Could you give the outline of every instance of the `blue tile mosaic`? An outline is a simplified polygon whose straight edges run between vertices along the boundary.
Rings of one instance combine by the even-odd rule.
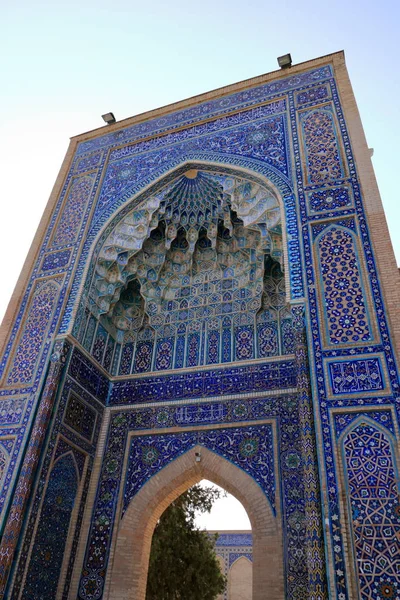
[[[55,596],[59,577],[64,556],[64,552],[68,529],[78,487],[77,475],[73,460],[69,454],[59,460],[54,467],[50,475],[41,513],[41,522],[35,537],[35,551],[30,563],[22,595],[23,600],[30,600],[37,597],[38,592],[42,597],[49,598]]]
[[[277,362],[248,366],[190,372],[182,374],[161,375],[117,381],[112,384],[109,401],[110,405],[143,403],[148,402],[208,397],[229,394],[292,388],[296,387],[296,370],[294,361],[279,361]]]
[[[391,433],[395,436],[395,430],[392,412],[385,410],[374,411],[372,410],[367,412],[362,412],[354,411],[341,414],[341,413],[334,415],[336,437],[340,437],[344,430],[348,428],[356,420],[363,418],[380,424]]]
[[[242,468],[251,472],[264,490],[269,489],[272,481],[266,474],[260,479],[262,469],[251,470],[262,456],[267,468],[271,463],[271,451],[261,453],[259,444],[270,443],[272,430],[270,424],[254,424],[229,428],[188,431],[177,434],[162,433],[156,436],[156,429],[161,428],[163,432],[170,427],[217,423],[221,425],[224,414],[226,423],[272,419],[277,423],[279,444],[278,449],[284,509],[287,521],[285,532],[294,559],[287,559],[287,586],[292,598],[304,600],[298,587],[301,580],[305,586],[307,577],[303,556],[303,538],[305,525],[303,480],[300,475],[304,467],[301,457],[301,433],[299,425],[299,405],[297,395],[278,396],[273,396],[255,399],[247,396],[240,400],[209,403],[189,407],[163,406],[148,408],[139,408],[114,412],[110,425],[105,452],[107,457],[98,486],[89,544],[87,548],[86,565],[80,587],[79,598],[86,599],[102,595],[103,575],[108,559],[108,551],[115,519],[116,501],[121,485],[125,485],[125,505],[147,479],[175,457],[199,443],[227,458]],[[149,435],[134,437],[130,443],[131,462],[127,474],[123,474],[123,461],[129,431],[146,429],[154,433]],[[101,537],[106,543],[98,544],[98,529],[101,525],[102,530]],[[133,474],[138,468],[141,474],[137,479]]]
[[[45,271],[60,269],[68,265],[70,258],[71,254],[71,250],[62,250],[64,251],[50,253],[45,256],[42,262],[42,270]]]
[[[369,359],[360,359],[347,361],[333,362],[329,362],[329,369],[333,394],[346,394],[350,393],[355,394],[362,392],[371,392],[384,389],[385,385],[379,358],[371,358]]]
[[[229,554],[229,567],[231,567],[235,561],[242,557],[247,558],[252,563],[253,557],[252,553],[238,552],[232,552],[230,553]]]
[[[311,87],[303,91],[296,94],[296,100],[298,106],[306,104],[320,102],[330,98],[330,91],[328,85],[321,85],[319,86]]]
[[[29,598],[38,597],[46,589],[46,598],[54,595],[54,586],[58,586],[61,563],[68,533],[73,537],[72,553],[64,558],[68,565],[68,574],[72,573],[93,465],[94,456],[101,423],[102,405],[89,394],[74,380],[67,376],[60,391],[60,396],[54,421],[44,456],[44,460],[33,496],[31,509],[27,517],[27,524],[24,543],[21,549],[14,585],[9,597],[13,600],[19,599],[21,591],[26,589]],[[79,401],[85,412],[95,411],[97,415],[92,441],[82,437],[82,410],[72,412],[67,407],[71,400]],[[70,511],[79,502],[74,530],[69,531]],[[76,488],[76,477],[81,480],[84,476],[84,484],[79,498]],[[62,598],[67,598],[70,582],[67,577]],[[27,573],[29,582],[26,588],[22,583]],[[78,436],[71,429],[71,425],[75,431],[80,431]],[[50,521],[47,515],[49,511],[52,515]],[[44,510],[41,506],[45,497]],[[33,553],[29,552],[33,545]],[[83,425],[85,433],[87,428]]]
[[[109,381],[96,367],[93,363],[88,360],[77,348],[75,348],[69,366],[69,373],[82,387],[102,402],[105,403],[107,399],[109,387]]]
[[[247,546],[252,547],[253,543],[253,538],[251,533],[220,533],[216,542],[216,547],[233,546]]]
[[[121,434],[121,447],[115,450],[116,470],[107,480],[112,494],[117,494],[126,432],[145,428],[181,427],[180,440],[192,440],[191,426],[241,423],[273,418],[279,431],[279,459],[285,539],[286,598],[304,600],[304,589],[319,580],[310,593],[312,600],[325,598],[323,569],[307,562],[306,543],[321,544],[321,532],[312,525],[309,490],[304,488],[304,472],[308,477],[306,454],[305,429],[299,432],[302,417],[294,408],[305,396],[253,399],[251,393],[294,388],[303,376],[298,363],[281,356],[295,351],[293,322],[286,313],[278,324],[260,291],[264,315],[251,322],[246,298],[228,297],[237,291],[226,286],[220,294],[225,307],[218,325],[210,321],[210,305],[202,306],[194,281],[184,283],[186,274],[182,273],[181,291],[191,288],[187,296],[168,298],[168,302],[188,302],[188,307],[168,307],[164,314],[188,313],[180,330],[169,320],[162,335],[152,333],[150,324],[143,321],[137,342],[90,315],[93,301],[89,286],[103,258],[100,253],[109,235],[122,223],[137,228],[141,223],[126,223],[132,210],[145,212],[152,199],[190,170],[200,169],[209,177],[243,177],[255,185],[266,185],[267,179],[281,197],[284,238],[280,249],[270,227],[267,249],[286,256],[286,291],[291,301],[306,298],[306,320],[315,417],[320,425],[319,465],[327,520],[325,544],[329,575],[336,600],[348,600],[348,564],[357,575],[362,597],[375,600],[398,597],[398,549],[390,542],[398,532],[398,500],[395,495],[396,458],[393,448],[399,413],[399,380],[353,152],[332,67],[326,66],[293,76],[281,74],[278,79],[79,143],[13,325],[0,370],[6,385],[0,392],[1,508],[5,501],[27,440],[56,332],[72,332],[88,353],[92,353],[99,366],[75,348],[37,482],[18,561],[12,600],[17,600],[25,573],[32,598],[37,592],[42,572],[52,572],[50,586],[57,582],[66,521],[52,527],[51,536],[59,527],[60,543],[48,568],[42,543],[47,502],[46,487],[66,449],[56,436],[62,435],[87,456],[88,469],[80,498],[71,556],[65,558],[71,575],[82,521],[100,419],[91,425],[90,416],[110,399],[110,405],[138,406],[115,416],[108,437]],[[81,587],[81,599],[101,598],[103,574],[108,555],[107,539],[96,576]],[[348,505],[341,507],[339,464],[346,474]],[[117,307],[113,319],[138,319],[134,303],[121,313]],[[95,510],[111,510],[108,537],[112,531],[115,505],[106,508],[98,492]],[[257,279],[257,261],[248,249],[249,278]],[[83,403],[64,411],[71,388]],[[36,559],[28,561],[36,523],[38,551]],[[236,265],[226,264],[220,280],[228,283]],[[193,371],[154,373],[156,369],[184,369],[186,364]],[[138,407],[141,403],[171,402],[171,406]],[[194,403],[194,399],[222,396],[217,402]],[[140,467],[144,480],[150,472],[149,458]],[[276,362],[252,363],[254,358],[277,357]],[[246,400],[227,401],[224,396],[246,394]],[[157,264],[145,271],[148,282],[156,274]],[[348,522],[351,549],[342,541]],[[84,476],[83,462],[74,454],[80,477]],[[204,442],[218,445],[216,430]],[[212,245],[212,218],[205,219]],[[92,537],[87,552],[99,550]],[[111,381],[105,372],[127,378]],[[63,598],[68,599],[68,576],[63,589]],[[247,361],[243,366],[225,364],[236,360]],[[117,264],[130,261],[121,252]],[[247,283],[239,287],[241,293],[252,289]],[[214,294],[216,290],[204,290],[203,297]],[[204,326],[188,329],[203,319]],[[152,227],[149,214],[146,236]],[[240,245],[244,236],[235,236]]]
[[[194,123],[207,117],[226,114],[238,107],[246,107],[256,104],[269,96],[274,96],[311,83],[325,80],[331,77],[332,71],[330,66],[325,66],[294,77],[289,77],[237,93],[230,96],[203,103],[197,106],[147,121],[118,132],[79,144],[78,154],[82,154],[100,147],[107,147],[133,141],[152,134],[156,134],[171,129]]]
[[[353,204],[351,196],[347,187],[340,187],[325,189],[321,191],[314,191],[308,194],[310,212],[322,212],[324,211],[332,213],[342,208],[352,207]]]
[[[246,426],[245,432],[242,428],[235,428],[189,432],[133,438],[129,449],[129,464],[125,480],[123,512],[127,509],[130,501],[142,486],[156,473],[163,467],[196,445],[201,445],[218,454],[235,464],[252,476],[264,491],[274,512],[276,508],[276,485],[274,473],[274,454],[272,429],[270,425]],[[110,471],[111,465],[105,467]],[[113,466],[115,461],[111,458]]]

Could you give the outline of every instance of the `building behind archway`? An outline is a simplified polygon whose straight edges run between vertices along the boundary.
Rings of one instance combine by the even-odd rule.
[[[231,530],[211,531],[210,529],[209,534],[218,536],[215,546],[216,555],[222,572],[227,577],[227,583],[225,592],[218,597],[218,600],[252,600],[252,581],[253,543],[251,530]]]

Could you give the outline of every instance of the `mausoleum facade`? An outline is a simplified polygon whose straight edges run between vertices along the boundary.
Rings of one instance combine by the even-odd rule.
[[[0,598],[19,600],[144,600],[151,536],[158,518],[173,499],[202,478],[209,479],[236,496],[247,510],[252,526],[252,600],[380,600],[400,597],[399,408],[399,382],[396,354],[400,346],[400,281],[368,150],[342,51],[216,90],[73,138],[3,323],[0,402],[0,501],[2,536],[0,551]]]

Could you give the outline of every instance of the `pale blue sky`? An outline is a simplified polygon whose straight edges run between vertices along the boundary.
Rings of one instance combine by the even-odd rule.
[[[368,143],[375,151],[373,160],[397,255],[400,262],[399,207],[397,181],[399,166],[398,141],[400,137],[398,102],[400,79],[398,64],[400,8],[398,2],[384,0],[380,2],[343,0],[328,2],[286,0],[281,2],[204,0],[200,3],[172,0],[168,2],[87,1],[51,2],[24,0],[14,3],[2,0],[0,44],[1,88],[0,155],[2,190],[0,233],[0,254],[2,258],[2,284],[0,290],[0,318],[5,309],[65,153],[69,137],[102,125],[101,114],[113,110],[118,120],[203,92],[277,69],[276,57],[291,51],[294,64],[343,49],[366,132]],[[246,519],[235,518],[233,526],[248,527]]]

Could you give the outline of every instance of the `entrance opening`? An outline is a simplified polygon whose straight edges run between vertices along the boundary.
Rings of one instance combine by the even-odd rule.
[[[225,491],[209,482],[202,482],[190,488],[171,503],[161,516],[156,525],[152,539],[146,593],[146,600],[173,600],[181,598],[189,598],[193,600],[212,600],[229,598],[227,591],[230,563],[238,556],[230,556],[230,545],[237,543],[232,534],[210,532],[199,525],[196,518],[208,516],[214,504],[228,499]],[[252,592],[251,584],[242,600],[251,600]],[[240,547],[232,549],[240,552]]]
[[[217,600],[252,600],[253,558],[252,533],[250,520],[242,504],[233,496],[209,481],[203,480],[200,485],[213,488],[219,491],[220,495],[213,504],[210,512],[201,513],[196,520],[196,524],[211,535],[217,534],[215,545],[215,551],[220,568],[226,579],[225,591],[218,596]]]
[[[202,446],[196,446],[169,464],[149,480],[132,499],[122,518],[114,535],[113,546],[110,557],[110,568],[108,573],[106,598],[114,600],[145,600],[150,550],[154,530],[159,519],[169,505],[188,489],[205,478],[221,487],[234,496],[243,506],[249,517],[252,533],[253,583],[251,600],[279,600],[284,598],[282,538],[280,513],[275,515],[266,496],[254,479],[241,469],[222,457]]]
[[[196,518],[196,524],[201,528],[209,531],[230,530],[251,530],[251,525],[249,517],[244,507],[236,497],[207,479],[200,481],[201,486],[214,488],[220,492],[219,498],[214,501],[210,512],[198,514]]]

